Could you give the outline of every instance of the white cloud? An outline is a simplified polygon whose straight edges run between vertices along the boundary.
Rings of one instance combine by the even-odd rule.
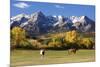
[[[20,3],[15,3],[14,6],[20,8],[26,8],[30,6],[31,5],[27,5],[29,4],[22,2],[18,2]]]
[[[42,2],[46,2],[55,3],[59,3],[72,4],[77,4],[90,5],[95,5],[96,3],[96,1],[94,0],[17,0],[20,1],[29,1],[33,2],[31,1],[35,2],[33,1]]]
[[[56,8],[62,8],[63,10],[64,7],[60,5],[55,5]]]

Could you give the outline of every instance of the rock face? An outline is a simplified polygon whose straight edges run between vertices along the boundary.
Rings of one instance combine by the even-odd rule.
[[[46,16],[40,11],[38,12],[36,12],[30,15],[22,14],[20,14],[11,18],[11,28],[16,27],[14,26],[18,26],[21,27],[27,31],[29,35],[40,34],[53,32],[57,32],[68,31],[74,29],[75,29],[81,32],[94,32],[95,30],[95,22],[86,16],[79,16],[81,17],[73,16],[69,17],[59,16]]]

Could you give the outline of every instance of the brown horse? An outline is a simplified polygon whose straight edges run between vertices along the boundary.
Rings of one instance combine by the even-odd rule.
[[[69,49],[68,50],[68,54],[76,54],[77,49],[73,48]]]

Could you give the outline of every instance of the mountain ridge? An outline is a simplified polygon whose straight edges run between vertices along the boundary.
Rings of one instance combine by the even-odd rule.
[[[73,16],[67,17],[59,15],[60,16],[46,16],[40,11],[36,12],[31,14],[32,15],[20,14],[11,18],[11,28],[12,28],[16,26],[18,26],[26,30],[29,34],[30,35],[37,34],[46,33],[55,32],[68,31],[73,29],[77,30],[81,32],[90,32],[95,31],[95,21],[94,21],[86,16],[79,16],[81,17]]]

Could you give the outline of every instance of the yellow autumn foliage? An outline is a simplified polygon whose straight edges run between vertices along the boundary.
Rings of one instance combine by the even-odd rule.
[[[11,31],[11,45],[15,46],[18,45],[22,44],[24,40],[25,42],[26,40],[25,35],[26,33],[24,32],[26,31],[19,27],[14,27]]]
[[[78,38],[78,34],[77,31],[73,30],[73,31],[66,32],[65,41],[72,43],[73,43],[77,42]]]
[[[62,43],[57,41],[55,42],[51,42],[47,45],[50,47],[61,47],[62,45]]]
[[[80,45],[83,45],[87,47],[85,48],[93,48],[94,43],[92,39],[90,38],[82,38],[80,41]]]

